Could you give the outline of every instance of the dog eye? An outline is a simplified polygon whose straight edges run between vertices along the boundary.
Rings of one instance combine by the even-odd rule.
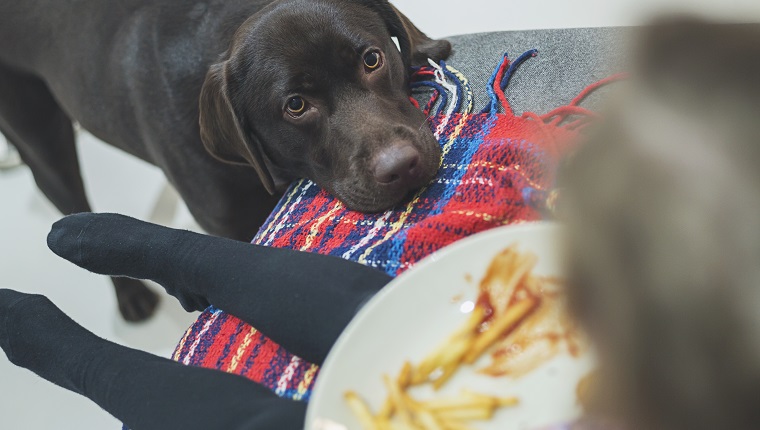
[[[375,51],[372,51],[364,55],[364,64],[367,69],[372,70],[377,69],[381,64],[381,56],[379,52]]]
[[[287,103],[286,106],[287,111],[292,115],[297,116],[303,113],[306,108],[306,102],[302,97],[296,96],[290,98]]]

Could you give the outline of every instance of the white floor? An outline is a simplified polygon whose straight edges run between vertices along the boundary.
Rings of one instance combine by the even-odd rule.
[[[38,191],[28,170],[23,167],[0,173],[0,287],[45,294],[74,319],[98,335],[122,344],[167,356],[182,333],[195,317],[186,313],[168,297],[164,297],[158,316],[146,324],[128,325],[119,319],[109,281],[105,278],[88,273],[54,256],[45,245],[46,233],[59,215]],[[684,0],[667,2],[654,0],[533,0],[528,2],[512,0],[427,1],[417,0],[394,0],[395,4],[424,31],[435,37],[466,33],[501,30],[621,25],[633,25],[650,15],[654,7],[685,7],[708,15],[758,21],[760,17],[760,3],[756,0]],[[176,217],[154,212],[157,201],[172,201],[160,198],[164,185],[161,174],[156,168],[131,158],[83,133],[80,137],[80,156],[90,200],[96,211],[121,213],[184,228],[192,227],[192,221],[181,205]],[[75,429],[115,429],[119,425],[116,420],[86,400],[41,380],[29,372],[14,367],[0,353],[0,430]]]

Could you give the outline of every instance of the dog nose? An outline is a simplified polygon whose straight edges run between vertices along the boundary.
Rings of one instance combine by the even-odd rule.
[[[405,143],[393,145],[384,149],[375,157],[374,172],[374,176],[377,182],[384,185],[395,185],[408,186],[412,182],[418,179],[420,175],[420,153],[410,144]]]

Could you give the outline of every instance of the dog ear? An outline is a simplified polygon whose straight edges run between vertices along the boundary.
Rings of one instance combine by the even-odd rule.
[[[407,67],[428,65],[428,57],[436,62],[447,59],[451,53],[452,47],[449,41],[432,39],[420,30],[402,13],[386,0],[361,0],[360,2],[378,12],[385,22],[388,29],[392,36],[398,39],[404,61]]]
[[[418,28],[402,13],[392,4],[388,4],[397,17],[403,31],[398,33],[405,33],[409,42],[409,49],[411,56],[411,66],[419,66],[428,65],[428,59],[431,59],[437,63],[441,60],[446,60],[451,53],[452,47],[449,41],[445,40],[439,40],[430,38]],[[397,34],[395,36],[401,40],[401,36]]]
[[[200,95],[200,116],[199,121],[201,138],[205,148],[213,156],[221,161],[238,165],[252,166],[256,171],[263,185],[270,194],[275,194],[275,187],[273,178],[265,164],[258,144],[249,133],[245,133],[238,117],[230,101],[227,80],[227,61],[211,66],[206,76]]]

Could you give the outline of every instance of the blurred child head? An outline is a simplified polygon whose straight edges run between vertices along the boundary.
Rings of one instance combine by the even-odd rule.
[[[568,225],[568,249],[571,305],[598,348],[600,359],[600,409],[623,420],[630,429],[659,430],[760,429],[760,193],[760,25],[718,25],[689,20],[669,20],[644,29],[634,61],[633,75],[599,128],[569,162],[564,176],[563,217]]]

